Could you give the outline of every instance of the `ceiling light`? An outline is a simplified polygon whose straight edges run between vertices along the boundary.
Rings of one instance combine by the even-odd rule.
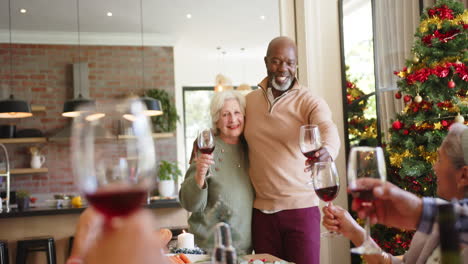
[[[21,11],[19,12],[23,14],[27,13],[27,10],[23,8],[22,8],[18,11]]]
[[[192,16],[191,14],[187,14],[186,16],[189,20],[190,18],[191,20]]]
[[[113,13],[111,12],[107,12],[107,16],[109,17],[113,16]]]
[[[261,20],[265,20],[266,18],[266,16],[262,15],[260,17]]]

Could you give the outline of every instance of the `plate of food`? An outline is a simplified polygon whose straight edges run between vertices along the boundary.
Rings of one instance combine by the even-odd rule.
[[[170,253],[172,254],[166,254],[166,255],[169,259],[169,263],[172,264],[196,263],[200,264],[209,263],[210,263],[210,259],[209,255],[203,254],[188,254],[180,253],[174,254]]]

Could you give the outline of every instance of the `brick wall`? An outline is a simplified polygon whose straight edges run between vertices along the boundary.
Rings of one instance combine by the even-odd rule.
[[[15,124],[17,129],[32,128],[40,129],[46,136],[51,136],[70,123],[70,119],[61,116],[64,102],[73,98],[73,75],[72,64],[78,62],[88,62],[89,70],[89,82],[90,96],[94,99],[112,98],[132,93],[141,94],[144,88],[149,89],[155,88],[167,90],[174,97],[174,74],[173,47],[145,47],[143,51],[144,55],[144,86],[142,86],[142,47],[124,46],[80,46],[80,53],[77,46],[71,45],[54,45],[12,44],[12,77],[11,90],[17,98],[26,100],[32,104],[45,106],[47,111],[34,113],[34,117],[22,119],[0,119],[0,124]],[[47,174],[12,175],[12,190],[25,189],[33,193],[59,193],[76,191],[73,181],[69,157],[70,150],[67,142],[50,142],[40,145],[46,158],[44,166],[50,170]],[[29,167],[30,156],[27,150],[32,144],[8,144],[7,148],[14,168],[22,168]],[[0,44],[0,83],[1,95],[7,95],[10,70],[9,44]],[[160,159],[176,161],[176,137],[168,139],[159,139],[156,144],[157,158]]]

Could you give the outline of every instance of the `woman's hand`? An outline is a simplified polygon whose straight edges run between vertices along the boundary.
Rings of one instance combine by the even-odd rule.
[[[357,246],[361,245],[364,240],[364,230],[351,216],[348,211],[339,206],[332,205],[322,207],[323,214],[323,226],[329,230],[341,233],[344,236],[349,239]]]
[[[202,154],[197,157],[195,161],[196,163],[196,170],[195,179],[197,184],[200,188],[204,188],[206,175],[210,166],[214,164],[215,164],[213,157],[213,154]]]

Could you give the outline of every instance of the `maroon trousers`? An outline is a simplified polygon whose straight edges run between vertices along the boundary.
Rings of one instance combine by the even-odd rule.
[[[320,211],[318,207],[311,207],[301,209],[285,210],[272,214],[266,214],[257,209],[253,209],[252,229],[253,245],[256,254],[267,253],[296,264],[320,264]]]

